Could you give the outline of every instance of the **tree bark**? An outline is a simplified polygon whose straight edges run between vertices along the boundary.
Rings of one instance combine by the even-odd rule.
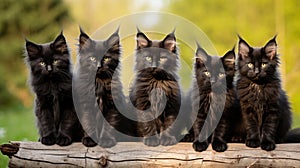
[[[29,168],[41,167],[113,167],[193,167],[197,168],[202,167],[257,167],[300,167],[300,144],[278,144],[276,149],[270,152],[264,151],[259,148],[254,149],[246,147],[244,144],[230,144],[227,151],[220,153],[213,151],[210,146],[205,152],[195,152],[191,143],[180,143],[176,145],[167,147],[163,146],[155,147],[149,147],[139,142],[121,142],[111,148],[101,148],[100,146],[88,148],[79,143],[74,143],[70,146],[62,147],[56,145],[50,146],[45,146],[38,142],[13,142],[15,143],[5,144],[0,146],[1,152],[10,157],[9,167],[31,167]]]

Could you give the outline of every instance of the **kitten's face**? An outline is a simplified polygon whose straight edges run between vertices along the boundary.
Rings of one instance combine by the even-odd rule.
[[[119,62],[120,53],[120,49],[119,38],[118,32],[116,32],[110,36],[107,40],[103,41],[93,40],[86,34],[82,31],[81,32],[79,39],[80,45],[79,43],[80,62],[81,66],[93,72],[100,71],[105,71],[110,70],[114,71],[117,67]]]
[[[27,40],[26,41],[27,61],[29,64],[31,68],[32,73],[35,75],[51,75],[56,74],[63,71],[68,73],[70,67],[69,54],[65,38],[61,33],[53,42],[46,44],[36,44]]]
[[[269,41],[264,47],[258,48],[254,48],[248,45],[244,40],[240,38],[239,43],[239,48],[238,55],[239,59],[238,63],[239,67],[239,71],[241,75],[246,77],[252,81],[255,82],[265,82],[268,78],[273,76],[274,75],[276,71],[276,67],[278,66],[277,47],[275,37]]]
[[[136,62],[137,62],[136,66],[136,70],[142,70],[148,68],[162,69],[168,72],[173,72],[176,70],[177,62],[178,57],[176,51],[176,39],[173,33],[172,33],[168,35],[161,41],[153,41],[148,39],[144,33],[138,32],[137,35],[137,41]]]
[[[235,56],[234,49],[230,51],[227,52],[223,57],[213,56],[208,55],[202,48],[198,48],[197,52],[196,53],[195,72],[198,85],[199,86],[201,90],[206,91],[209,93],[213,91],[213,92],[222,93],[225,91],[226,87],[226,82],[228,84],[233,81],[234,73]]]

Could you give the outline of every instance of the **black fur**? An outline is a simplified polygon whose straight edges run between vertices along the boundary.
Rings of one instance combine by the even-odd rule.
[[[37,118],[37,126],[39,130],[40,138],[39,140],[42,144],[49,145],[57,144],[63,146],[70,145],[73,141],[77,141],[81,139],[82,130],[75,112],[72,97],[72,78],[70,57],[65,38],[62,33],[52,42],[45,44],[36,44],[27,40],[26,41],[26,48],[27,54],[26,61],[30,70],[31,79],[30,80],[32,88],[36,96],[35,99],[35,114]]]
[[[119,73],[120,69],[119,66],[121,56],[119,38],[118,32],[116,32],[110,36],[107,40],[103,41],[93,40],[85,33],[81,29],[81,33],[79,39],[79,67],[77,71],[78,80],[81,80],[75,85],[78,87],[78,91],[82,96],[86,96],[83,100],[79,102],[81,107],[80,114],[81,112],[83,127],[86,133],[82,141],[85,146],[95,146],[97,141],[101,147],[111,147],[117,144],[117,130],[129,135],[134,134],[132,126],[118,110],[115,104],[115,100],[121,103],[121,108],[125,108],[125,97],[122,91],[122,84],[119,78]],[[113,100],[113,95],[115,96]]]
[[[277,54],[277,44],[274,36],[264,47],[254,48],[250,46],[240,37],[239,41],[238,62],[239,78],[237,82],[237,91],[240,102],[244,124],[246,129],[246,146],[255,148],[260,146],[262,149],[267,151],[274,150],[276,146],[275,143],[279,143],[283,142],[285,136],[291,126],[291,117],[290,106],[286,95],[281,86],[281,81],[279,73],[279,57]]]
[[[235,71],[235,56],[234,49],[228,52],[222,57],[208,55],[203,49],[199,47],[196,52],[195,67],[195,77],[191,93],[192,102],[192,111],[198,115],[194,123],[192,132],[194,133],[194,138],[193,147],[195,150],[200,152],[206,150],[211,140],[213,149],[219,152],[225,151],[227,148],[227,143],[230,139],[232,132],[234,132],[234,126],[236,116],[239,112],[235,89],[233,83]],[[201,136],[207,136],[207,139],[200,143],[199,139],[200,131],[205,131]],[[212,131],[213,124],[218,124],[211,137],[209,134]],[[222,115],[219,122],[216,121],[217,115]],[[208,124],[209,123],[207,128],[203,128],[206,119]],[[222,110],[222,100],[225,104]],[[222,95],[227,97],[220,96]]]
[[[176,39],[173,33],[169,34],[161,41],[153,41],[147,38],[145,34],[141,32],[137,32],[137,39],[136,62],[135,71],[136,69],[136,77],[130,91],[130,99],[135,107],[137,108],[138,116],[139,121],[147,119],[149,120],[146,122],[138,122],[138,131],[140,136],[144,137],[143,143],[150,146],[165,145],[172,145],[178,142],[177,141],[175,136],[177,132],[176,126],[172,126],[179,112],[181,99],[180,88],[178,82],[177,70],[178,68],[178,56],[176,44]],[[160,114],[156,113],[163,112]]]

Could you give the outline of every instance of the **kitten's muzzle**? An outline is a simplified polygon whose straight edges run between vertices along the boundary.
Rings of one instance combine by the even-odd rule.
[[[47,71],[52,71],[52,69],[51,65],[48,65],[47,67]]]

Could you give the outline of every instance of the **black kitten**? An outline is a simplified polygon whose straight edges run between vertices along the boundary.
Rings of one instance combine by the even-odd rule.
[[[176,45],[176,39],[173,33],[169,34],[161,41],[153,41],[147,38],[145,34],[141,32],[137,32],[136,68],[135,69],[137,72],[136,77],[130,92],[130,99],[137,110],[139,122],[138,127],[138,131],[140,136],[144,137],[144,144],[151,146],[164,145],[172,145],[177,143],[175,136],[177,130],[173,124],[179,112],[181,99],[180,88],[178,82],[177,70],[178,68],[178,57]]]
[[[264,47],[258,48],[254,48],[250,46],[240,37],[239,41],[238,62],[239,78],[237,82],[237,90],[245,126],[246,128],[246,146],[255,148],[260,146],[264,150],[270,151],[275,149],[275,143],[281,143],[291,126],[291,114],[288,99],[282,88],[279,72],[279,58],[277,54],[277,49],[276,36],[268,42]]]
[[[72,78],[70,57],[65,38],[62,33],[52,42],[45,44],[35,44],[27,40],[26,41],[26,46],[27,56],[26,61],[30,69],[31,80],[30,80],[33,90],[36,94],[35,101],[35,114],[37,118],[37,125],[39,130],[40,138],[39,140],[42,144],[49,145],[57,144],[63,146],[71,144],[76,138],[81,139],[80,134],[82,131],[74,108],[72,96]]]
[[[125,123],[121,124],[123,117],[119,112],[115,104],[115,100],[121,103],[121,107],[125,107],[125,96],[123,95],[121,82],[119,78],[119,68],[118,68],[120,57],[120,47],[118,31],[113,34],[105,41],[92,40],[88,35],[81,30],[81,33],[79,39],[79,65],[80,67],[77,72],[77,78],[81,78],[76,85],[80,94],[84,96],[84,100],[80,102],[82,107],[81,112],[83,127],[86,133],[82,141],[85,146],[95,146],[97,141],[101,147],[111,147],[115,145],[117,141],[116,138],[116,133],[115,129],[125,132],[124,129],[128,129],[130,126]],[[115,94],[114,99],[112,94]]]
[[[202,48],[198,47],[196,54],[195,65],[195,78],[191,94],[192,102],[192,111],[198,115],[194,123],[193,128],[194,137],[193,148],[197,151],[202,151],[206,150],[211,139],[213,149],[220,152],[226,150],[230,132],[232,132],[233,124],[232,118],[238,113],[236,102],[236,96],[233,82],[235,71],[235,56],[234,49],[228,52],[222,57],[208,55]],[[218,124],[211,137],[209,137],[210,131],[212,131],[213,124]],[[200,130],[205,132],[200,135],[205,136],[202,142],[199,141]],[[206,128],[203,127],[205,122],[209,123]],[[215,121],[217,117],[221,118],[219,122]],[[222,104],[223,101],[226,104]]]

